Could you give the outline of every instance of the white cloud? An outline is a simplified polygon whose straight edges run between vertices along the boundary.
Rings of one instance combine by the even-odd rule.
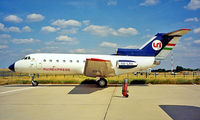
[[[45,42],[46,45],[72,45],[79,44],[79,42],[75,40],[73,41],[53,41]]]
[[[90,24],[90,20],[84,20],[81,22],[85,25],[89,25]]]
[[[187,6],[184,6],[184,8],[191,10],[196,10],[200,8],[200,0],[190,0],[190,1]]]
[[[41,28],[41,32],[45,33],[52,32],[57,32],[55,31],[59,30],[59,28],[55,28],[50,26],[45,26]]]
[[[4,32],[7,32],[8,30],[5,26],[4,24],[0,23],[0,30]]]
[[[80,48],[76,49],[70,50],[70,53],[76,54],[74,53],[78,54],[76,53],[81,54],[100,54],[101,53],[102,54],[100,50],[94,49],[96,50],[92,49],[86,49]]]
[[[138,31],[134,28],[121,28],[117,30],[114,30],[114,29],[107,26],[91,25],[83,29],[83,31],[91,33],[91,34],[100,36],[105,37],[109,35],[118,36],[123,36],[134,35],[138,34]]]
[[[25,32],[31,32],[32,31],[30,27],[29,26],[25,26],[21,29],[18,27],[13,26],[9,27],[5,27],[4,24],[0,23],[0,31],[7,32],[18,32],[16,33]]]
[[[48,46],[46,47],[45,48],[45,49],[49,49],[50,50],[55,49],[53,50],[58,49],[60,48],[58,47],[52,46]]]
[[[24,26],[22,29],[23,32],[31,32],[33,30],[28,26]]]
[[[137,35],[138,33],[138,31],[134,28],[121,28],[119,29],[118,30],[118,35],[121,36],[133,35]]]
[[[42,51],[39,49],[33,49],[29,48],[28,49],[24,49],[20,52],[27,54],[34,53],[40,53]]]
[[[9,32],[19,32],[17,33],[21,32],[20,28],[12,26],[13,27],[10,27],[8,28]]]
[[[19,17],[15,15],[10,15],[6,17],[5,16],[4,21],[5,21],[19,23],[23,21],[20,17]]]
[[[0,45],[0,49],[4,49],[9,47],[6,45]]]
[[[200,40],[194,40],[195,45],[196,44],[200,44]]]
[[[0,39],[8,39],[12,37],[8,34],[0,34]]]
[[[103,36],[104,37],[109,35],[110,34],[114,34],[112,35],[117,34],[114,30],[114,29],[111,28],[107,26],[101,26],[95,25],[91,25],[83,29],[83,31],[88,32],[94,35]]]
[[[199,21],[197,17],[193,17],[195,18],[188,18],[183,21],[185,22],[198,22]]]
[[[142,6],[150,6],[155,5],[160,2],[158,1],[160,0],[146,0],[142,3],[139,4]]]
[[[12,42],[16,44],[23,44],[32,43],[39,42],[41,40],[32,39],[34,38],[31,38],[27,39],[13,39]]]
[[[3,25],[5,24],[0,23],[0,30],[4,32],[21,32],[19,28],[17,27],[12,26],[8,28]]]
[[[121,48],[134,49],[136,49],[140,48],[136,45],[128,45],[130,46],[121,47]]]
[[[107,0],[107,5],[109,6],[113,6],[117,5],[117,0]]]
[[[189,41],[189,40],[193,40],[193,38],[191,37],[186,37],[188,38],[184,38],[184,40]]]
[[[146,35],[145,35],[141,38],[145,39],[149,39],[153,37],[153,35],[148,34]]]
[[[106,41],[102,42],[99,46],[104,47],[111,47],[116,48],[118,45],[116,43],[108,42],[104,42]]]
[[[59,19],[57,20],[53,22],[52,21],[52,25],[53,25],[63,28],[71,26],[77,26],[77,27],[81,26],[81,23],[79,21],[73,20],[69,20]]]
[[[78,48],[79,49],[70,50],[70,53],[79,53],[84,54],[82,53],[87,53],[87,50],[86,49]]]
[[[72,28],[70,29],[64,29],[59,32],[61,34],[76,34],[79,29],[77,28]]]
[[[195,29],[192,31],[196,34],[200,33],[200,27]]]
[[[75,40],[75,38],[72,38],[66,35],[65,36],[63,35],[56,37],[56,41],[61,42],[71,42]]]
[[[43,15],[39,14],[36,14],[35,13],[27,15],[27,21],[32,22],[38,22],[44,20],[45,17]]]

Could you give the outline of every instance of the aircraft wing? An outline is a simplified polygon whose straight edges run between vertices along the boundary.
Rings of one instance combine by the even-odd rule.
[[[114,69],[112,68],[112,64],[110,60],[106,60],[94,58],[89,58],[91,59],[86,59],[86,62],[84,71],[84,75],[90,77],[110,77],[115,75]]]

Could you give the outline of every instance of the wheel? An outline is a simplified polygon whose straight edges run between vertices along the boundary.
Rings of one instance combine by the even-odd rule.
[[[97,85],[102,88],[106,87],[107,86],[107,82],[105,78],[99,78],[101,79],[97,81]]]
[[[38,82],[36,81],[32,81],[32,86],[38,86]]]

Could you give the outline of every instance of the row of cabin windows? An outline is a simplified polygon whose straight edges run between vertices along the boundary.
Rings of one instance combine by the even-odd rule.
[[[43,62],[47,62],[46,58],[45,60],[44,58]],[[69,60],[70,63],[74,62],[72,61],[74,60]],[[62,60],[62,62],[66,62],[66,60]],[[50,59],[49,62],[50,62],[54,61]],[[77,63],[79,63],[79,60],[76,60]],[[59,60],[56,60],[56,62],[59,62]],[[82,61],[85,62],[85,61],[86,60]]]

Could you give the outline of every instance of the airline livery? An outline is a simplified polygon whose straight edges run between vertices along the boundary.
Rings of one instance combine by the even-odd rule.
[[[43,53],[38,53],[26,55],[23,59],[17,61],[13,64],[9,66],[9,69],[15,72],[32,74],[32,85],[37,87],[38,82],[33,80],[36,73],[47,74],[74,74],[72,75],[79,74],[84,75],[90,77],[95,77],[97,81],[99,87],[107,87],[107,82],[105,78],[108,77],[134,72],[145,70],[156,66],[160,64],[160,60],[165,59],[168,54],[175,46],[179,40],[181,36],[182,36],[190,31],[190,29],[181,29],[179,30],[168,33],[159,33],[157,34],[140,48],[138,49],[128,49],[118,48],[116,54],[108,55],[103,55],[81,54],[65,54]]]

